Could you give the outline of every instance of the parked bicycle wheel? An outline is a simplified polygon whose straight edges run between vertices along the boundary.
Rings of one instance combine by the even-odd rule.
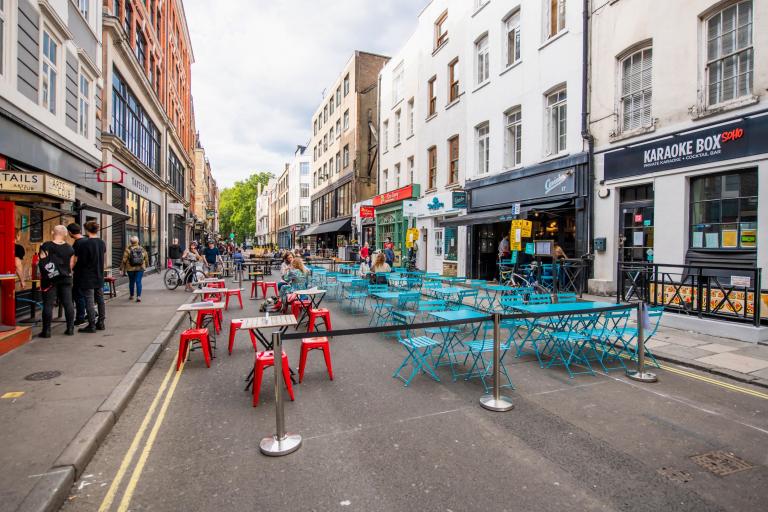
[[[163,282],[168,290],[174,290],[178,287],[182,280],[181,276],[179,272],[176,268],[170,268],[165,271]]]
[[[201,270],[197,269],[193,271],[192,278],[192,284],[195,284],[205,279],[206,279],[206,274]]]

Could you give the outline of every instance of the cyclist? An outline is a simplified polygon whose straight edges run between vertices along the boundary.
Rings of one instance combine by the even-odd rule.
[[[189,245],[188,249],[184,251],[182,258],[183,263],[183,267],[186,273],[185,282],[185,290],[189,292],[193,290],[192,283],[194,275],[194,271],[186,272],[189,267],[195,266],[202,258],[198,251],[196,242],[192,241]]]

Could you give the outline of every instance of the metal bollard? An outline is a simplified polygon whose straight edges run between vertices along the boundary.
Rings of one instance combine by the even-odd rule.
[[[272,337],[274,360],[274,376],[276,408],[276,431],[275,435],[261,439],[260,448],[262,454],[269,456],[282,456],[287,455],[299,449],[303,440],[300,435],[287,433],[285,431],[284,406],[282,398],[282,389],[283,385],[282,378],[282,350],[281,333],[276,331],[272,333]]]
[[[638,303],[637,310],[637,331],[638,339],[637,343],[638,351],[637,369],[634,371],[627,371],[627,377],[636,381],[652,383],[653,382],[657,382],[658,379],[655,373],[645,371],[645,328],[644,321],[645,303],[641,301]]]
[[[494,313],[493,318],[493,385],[493,394],[487,394],[482,396],[480,400],[481,407],[492,411],[503,412],[511,410],[514,406],[511,399],[501,395],[500,388],[500,354],[501,350],[500,343],[500,313]]]

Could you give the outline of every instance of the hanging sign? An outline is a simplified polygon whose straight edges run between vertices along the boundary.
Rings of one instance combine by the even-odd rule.
[[[532,221],[524,220],[512,220],[511,223],[511,229],[519,229],[522,237],[530,237],[532,232]]]
[[[375,207],[371,206],[360,206],[360,217],[361,219],[365,218],[369,218],[371,219],[375,218]]]

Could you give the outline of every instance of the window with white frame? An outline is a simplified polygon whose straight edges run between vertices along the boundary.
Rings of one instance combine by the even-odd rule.
[[[334,135],[334,127],[332,126],[329,130],[329,140],[331,144],[333,143]]]
[[[329,115],[333,116],[335,109],[335,105],[334,100],[332,97],[331,100],[329,102]]]
[[[382,149],[383,153],[388,151],[389,128],[389,123],[388,121],[384,121],[383,125],[382,134]]]
[[[397,110],[395,113],[395,145],[400,144],[401,140],[401,110]]]
[[[443,253],[443,229],[434,229],[434,256],[442,259]]]
[[[345,98],[348,94],[350,90],[350,78],[348,73],[344,78],[343,81],[343,94]]]
[[[300,208],[300,212],[301,218],[300,222],[304,223],[308,223],[309,221],[309,207],[307,206],[301,206]]]
[[[78,132],[83,136],[87,138],[89,129],[89,111],[90,83],[87,77],[83,74],[80,75],[79,94],[79,109]]]
[[[401,176],[401,167],[400,163],[396,163],[394,166],[395,185],[395,189],[396,189],[400,188]]]
[[[649,127],[652,123],[651,115],[652,95],[652,49],[648,47],[633,53],[624,58],[621,62],[621,125],[622,131],[631,130],[643,127]]]
[[[504,32],[506,36],[504,40],[505,65],[508,67],[516,63],[521,58],[520,11],[519,9],[508,16],[504,21]]]
[[[489,123],[485,122],[476,127],[477,166],[478,174],[482,175],[489,173],[490,149]]]
[[[753,28],[753,13],[752,0],[745,0],[728,6],[706,19],[706,58],[707,102],[710,106],[751,95],[752,91],[754,70]]]
[[[565,151],[567,139],[567,93],[566,88],[561,88],[551,93],[546,96],[545,118],[546,136],[546,155],[553,155]]]
[[[309,197],[309,184],[307,183],[301,183],[300,186],[300,196],[301,198],[305,198]]]
[[[476,41],[475,45],[476,75],[476,84],[481,84],[490,79],[490,72],[489,67],[490,63],[489,46],[489,42],[488,35],[486,34]]]
[[[343,149],[342,158],[343,168],[347,168],[349,166],[349,162],[350,154],[349,145],[345,145]]]
[[[388,189],[388,169],[384,169],[382,172],[381,192],[386,192]]]
[[[392,95],[392,105],[397,104],[403,97],[403,63],[401,63],[393,70]]]
[[[408,101],[407,110],[408,133],[408,137],[409,136],[413,135],[414,131],[414,114],[415,116],[414,109],[414,98],[412,98]]]
[[[335,100],[337,108],[341,103],[341,87],[337,87],[336,91],[335,92]]]
[[[512,168],[521,164],[522,132],[521,108],[517,107],[507,111],[504,116],[505,118],[505,145],[504,164],[506,168]]]
[[[328,107],[329,106],[325,105],[323,111],[323,121],[324,123],[327,122],[328,114]]]
[[[343,118],[343,128],[346,132],[347,129],[349,129],[349,111],[348,109],[344,111]]]
[[[80,11],[83,15],[86,20],[88,20],[89,12],[89,4],[90,0],[78,0],[78,7]]]
[[[565,29],[566,0],[542,0],[544,3],[544,29],[545,39],[549,39],[555,36]]]
[[[41,79],[42,83],[41,88],[41,105],[55,115],[56,113],[57,85],[57,60],[58,44],[49,33],[48,31],[44,31],[43,38],[43,44],[42,67]]]
[[[415,157],[411,156],[407,158],[407,170],[408,174],[409,184],[413,184],[414,182],[414,158]]]
[[[5,65],[4,55],[5,49],[5,44],[4,40],[5,36],[5,21],[6,17],[4,0],[0,0],[0,76],[4,75],[5,71],[4,67]]]
[[[336,124],[336,137],[337,139],[340,137],[341,133],[341,120],[339,119],[337,119]]]
[[[341,153],[337,151],[335,158],[335,170],[336,174],[339,174],[341,170]]]

